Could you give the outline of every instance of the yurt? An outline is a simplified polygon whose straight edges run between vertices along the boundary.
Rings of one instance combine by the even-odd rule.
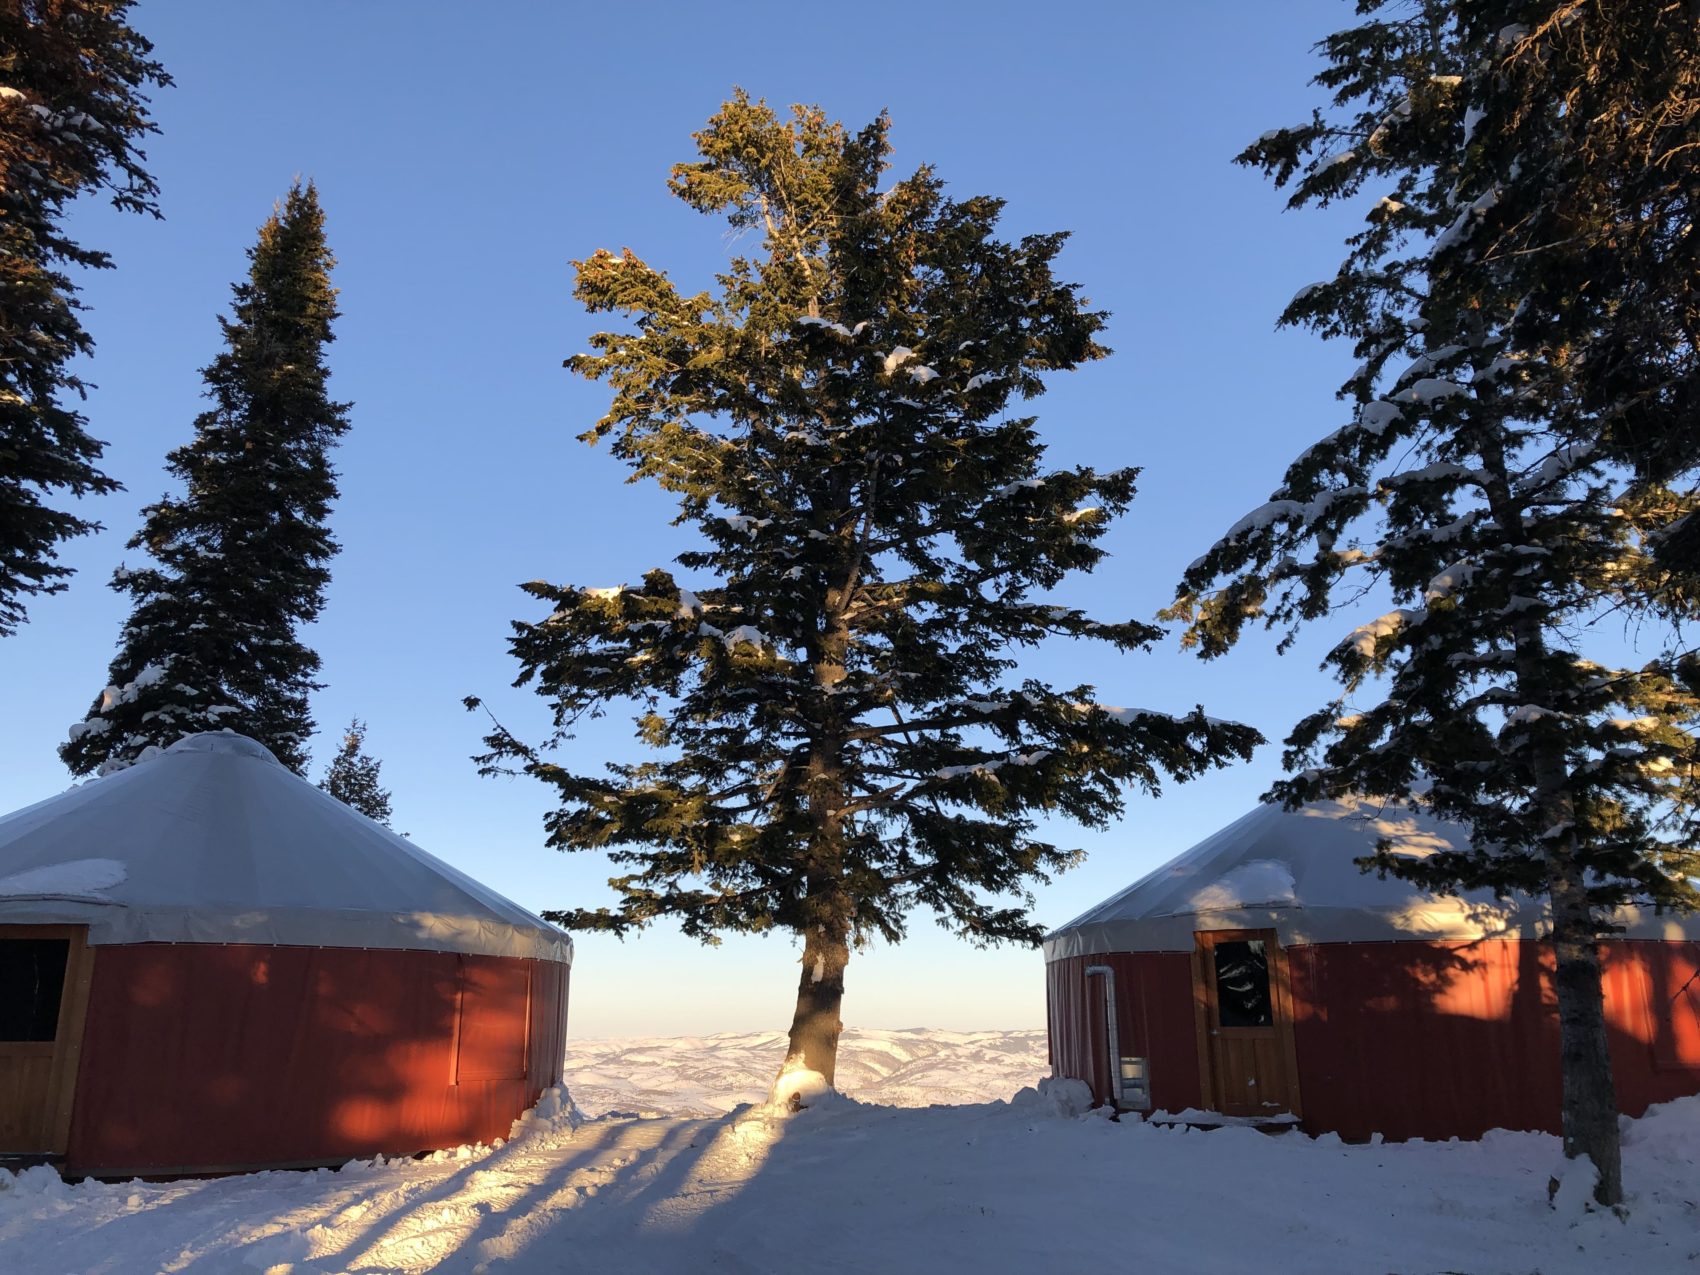
[[[44,1157],[74,1175],[160,1175],[330,1164],[379,1153],[406,1154],[497,1137],[561,1075],[571,946],[566,935],[291,773],[257,742],[228,732],[189,736],[149,760],[0,818],[0,1158]]]
[[[1558,1132],[1560,1122],[1559,1040],[1545,910],[1532,898],[1499,902],[1488,893],[1442,898],[1354,866],[1385,837],[1398,853],[1419,856],[1467,843],[1467,831],[1407,806],[1347,799],[1290,810],[1262,805],[1046,938],[1050,1057],[1056,1074],[1085,1080],[1102,1104],[1199,1120],[1289,1124],[1351,1138],[1474,1138],[1494,1127]],[[1619,919],[1624,931],[1603,944],[1605,1000],[1616,1086],[1622,1111],[1637,1116],[1651,1103],[1700,1092],[1700,919],[1629,909]]]

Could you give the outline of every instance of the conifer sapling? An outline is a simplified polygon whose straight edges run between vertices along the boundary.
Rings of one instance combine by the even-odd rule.
[[[356,718],[352,720],[344,733],[342,744],[328,766],[319,787],[362,814],[388,827],[392,813],[390,792],[380,783],[381,763],[365,751],[366,724]]]

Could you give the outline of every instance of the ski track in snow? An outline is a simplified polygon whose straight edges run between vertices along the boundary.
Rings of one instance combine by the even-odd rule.
[[[1585,1209],[1586,1183],[1548,1135],[1497,1132],[1476,1143],[1360,1145],[1232,1128],[1202,1133],[1080,1113],[1077,1084],[1062,1081],[1000,1101],[909,1109],[829,1097],[796,1117],[743,1108],[733,1115],[584,1118],[555,1104],[522,1122],[507,1145],[312,1172],[268,1173],[168,1183],[63,1183],[48,1169],[0,1175],[0,1270],[10,1275],[244,1275],[413,1275],[416,1271],[524,1275],[580,1269],[618,1275],[684,1272],[973,1272],[978,1275],[1137,1270],[1143,1275],[1364,1275],[1469,1272],[1473,1275],[1691,1270],[1700,1260],[1699,1098],[1668,1104],[1625,1126],[1629,1220]],[[630,1064],[637,1076],[584,1088],[614,1102],[644,1093],[672,1106],[716,1105],[743,1091],[753,1067],[769,1078],[784,1039],[777,1033],[666,1040],[574,1042],[570,1067],[580,1075]],[[1043,1033],[854,1032],[845,1057],[867,1070],[862,1091],[916,1102],[933,1093],[1019,1079],[1042,1057]],[[661,1085],[669,1068],[681,1078],[670,1099]],[[1551,1205],[1546,1184],[1556,1170],[1564,1179]]]

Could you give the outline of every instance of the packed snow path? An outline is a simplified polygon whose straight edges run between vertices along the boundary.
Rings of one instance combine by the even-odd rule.
[[[605,1273],[931,1271],[995,1275],[1058,1271],[1369,1273],[1468,1272],[1475,1275],[1700,1269],[1695,1160],[1700,1150],[1700,1100],[1670,1104],[1630,1127],[1624,1172],[1632,1193],[1629,1220],[1585,1210],[1581,1176],[1569,1174],[1549,1206],[1546,1179],[1560,1163],[1554,1138],[1499,1132],[1476,1144],[1352,1145],[1233,1128],[1206,1133],[1077,1115],[1068,1086],[1023,1092],[1011,1103],[901,1110],[830,1099],[794,1118],[749,1111],[717,1118],[532,1118],[509,1144],[426,1160],[353,1164],[339,1172],[275,1173],[166,1184],[63,1184],[48,1169],[31,1170],[0,1189],[0,1269],[19,1275],[79,1275],[378,1272]]]

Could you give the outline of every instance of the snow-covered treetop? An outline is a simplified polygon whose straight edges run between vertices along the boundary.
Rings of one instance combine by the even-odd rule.
[[[621,910],[568,915],[569,922],[622,928],[670,913],[694,933],[808,924],[829,904],[853,931],[895,937],[917,902],[976,939],[1037,937],[1021,903],[1022,882],[1071,863],[1072,854],[1032,837],[1036,813],[1053,809],[1095,824],[1118,810],[1122,785],[1183,776],[1249,749],[1253,732],[1199,715],[1119,715],[1097,709],[1091,687],[1054,688],[1013,676],[1018,649],[1056,637],[1091,638],[1134,651],[1159,634],[1140,620],[1097,620],[1046,599],[1048,589],[1101,561],[1103,532],[1133,497],[1135,471],[1047,467],[1035,420],[1018,406],[1043,392],[1045,374],[1099,359],[1103,317],[1053,272],[1064,234],[1000,240],[998,199],[952,199],[927,167],[880,190],[889,150],[885,118],[853,134],[810,107],[785,118],[739,94],[696,136],[701,160],[676,167],[671,188],[692,207],[757,233],[760,251],[732,259],[714,291],[687,296],[634,252],[599,252],[578,263],[576,294],[592,311],[625,317],[567,366],[610,387],[610,409],[587,435],[675,494],[703,545],[677,559],[688,578],[652,569],[637,587],[526,586],[550,611],[515,628],[522,673],[553,705],[558,742],[582,716],[635,700],[640,736],[657,758],[594,776],[568,774],[500,729],[491,738],[490,765],[517,764],[557,785],[563,799],[550,839],[563,847],[604,847],[641,870],[619,879]]]

